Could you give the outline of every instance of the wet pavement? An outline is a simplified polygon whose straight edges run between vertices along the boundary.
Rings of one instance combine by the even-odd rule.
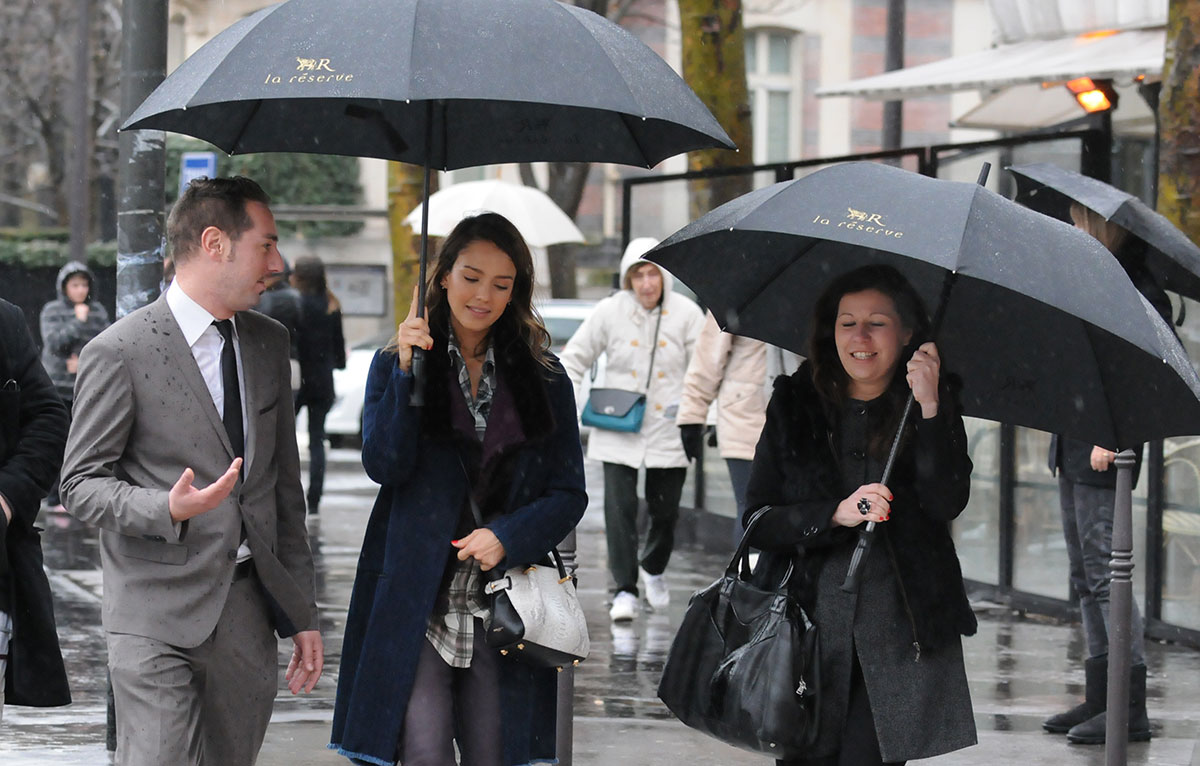
[[[593,654],[576,672],[574,763],[580,765],[709,766],[771,763],[768,759],[734,749],[678,724],[655,695],[665,655],[690,593],[717,578],[729,554],[688,545],[677,551],[668,573],[673,603],[665,613],[644,612],[630,627],[616,629],[609,624],[601,500],[602,478],[598,464],[588,464],[592,502],[579,530],[580,596],[589,617]],[[1040,720],[1071,705],[1082,693],[1084,643],[1078,626],[1018,616],[998,605],[976,602],[981,630],[964,644],[980,745],[920,764],[987,764],[1015,762],[1061,766],[1098,766],[1105,762],[1103,747],[1068,746],[1063,737],[1042,733]],[[5,766],[106,764],[104,638],[99,624],[101,582],[95,532],[62,515],[44,515],[44,547],[74,699],[73,705],[57,709],[5,708],[0,729],[0,763]],[[259,761],[262,766],[302,766],[349,763],[326,750],[343,626],[361,538],[376,488],[361,471],[356,450],[333,450],[321,515],[310,519],[327,660],[326,675],[312,695],[294,698],[282,687]],[[1154,741],[1129,745],[1129,764],[1200,765],[1200,651],[1151,642],[1147,644],[1149,712],[1157,731]],[[292,646],[286,641],[280,643],[280,675]]]

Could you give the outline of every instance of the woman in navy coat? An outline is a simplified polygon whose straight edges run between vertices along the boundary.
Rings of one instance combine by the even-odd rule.
[[[555,761],[556,672],[502,657],[483,642],[482,572],[540,561],[577,523],[586,506],[582,457],[571,384],[548,347],[548,335],[532,308],[533,269],[528,247],[504,217],[489,213],[463,220],[444,241],[428,287],[428,323],[411,309],[396,338],[377,354],[368,377],[363,430],[363,460],[367,473],[382,486],[367,527],[348,615],[330,747],[359,764],[453,764],[456,743],[464,764],[507,766]],[[424,407],[410,407],[412,348],[426,348]],[[476,529],[466,492],[473,492],[485,524]]]

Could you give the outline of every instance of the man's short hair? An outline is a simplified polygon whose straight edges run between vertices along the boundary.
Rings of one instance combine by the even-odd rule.
[[[254,181],[241,175],[224,178],[203,177],[192,180],[173,207],[167,221],[167,237],[170,254],[176,264],[186,262],[199,245],[201,233],[209,226],[215,226],[235,241],[254,224],[246,210],[246,202],[270,203],[269,195]]]

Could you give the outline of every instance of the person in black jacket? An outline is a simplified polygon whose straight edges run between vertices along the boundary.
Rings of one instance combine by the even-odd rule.
[[[1079,599],[1082,624],[1089,649],[1085,665],[1085,700],[1071,709],[1042,721],[1044,730],[1054,733],[1066,733],[1070,742],[1078,744],[1100,744],[1105,743],[1108,664],[1108,627],[1109,623],[1113,519],[1115,502],[1116,470],[1112,467],[1119,445],[1095,445],[1056,435],[1050,442],[1049,469],[1058,477],[1063,530],[1067,546],[1071,587]],[[1072,202],[1070,213],[1075,225],[1098,240],[1114,254],[1140,292],[1168,323],[1171,317],[1170,300],[1145,266],[1145,243],[1086,207]],[[1146,741],[1152,737],[1145,701],[1146,675],[1142,618],[1135,599],[1131,605],[1130,698],[1128,733],[1130,741]],[[1140,470],[1142,447],[1136,444],[1135,482]]]
[[[60,468],[67,434],[67,412],[51,380],[39,362],[37,351],[20,308],[0,299],[0,713],[4,703],[37,706],[69,705],[70,695],[55,627],[51,595],[42,563],[39,535],[34,523],[41,499]]]
[[[301,303],[300,293],[290,284],[291,268],[284,258],[284,271],[280,274],[271,276],[255,310],[272,318],[284,325],[289,333],[293,402],[298,397],[301,378],[299,363],[299,336],[298,327],[300,319]]]
[[[292,280],[300,295],[300,310],[297,325],[297,334],[299,338],[300,386],[296,401],[296,412],[307,406],[310,461],[310,483],[306,494],[309,513],[318,513],[326,465],[324,443],[326,417],[335,400],[332,370],[345,368],[346,358],[340,303],[327,286],[324,264],[318,256],[304,256],[296,260]]]
[[[794,592],[820,630],[820,728],[810,757],[784,764],[864,766],[927,758],[973,745],[976,735],[960,637],[974,634],[977,624],[967,599],[949,525],[968,504],[971,469],[960,406],[929,335],[929,321],[919,296],[897,270],[885,265],[871,265],[841,276],[826,289],[815,308],[808,360],[791,376],[777,378],[751,470],[747,499],[750,510],[770,506],[752,532],[749,544],[763,550],[759,568],[772,577],[794,559],[804,576],[793,579]],[[877,522],[874,546],[862,563],[862,580],[856,595],[841,590],[862,523]],[[878,482],[910,390],[916,401],[888,485]]]
[[[107,312],[94,295],[94,276],[85,264],[73,260],[62,267],[56,280],[59,296],[44,305],[40,317],[40,328],[43,344],[42,363],[69,413],[73,402],[73,392],[78,366],[79,353],[85,345],[109,325]],[[58,481],[56,476],[46,497],[46,505],[60,512],[64,510],[60,503]]]

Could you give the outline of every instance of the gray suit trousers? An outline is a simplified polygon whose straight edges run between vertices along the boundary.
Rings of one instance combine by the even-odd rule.
[[[277,641],[270,627],[266,605],[257,576],[252,575],[233,583],[214,632],[196,648],[182,648],[146,637],[114,633],[107,633],[109,663],[117,713],[117,765],[122,766],[253,766],[264,738],[278,684]]]

